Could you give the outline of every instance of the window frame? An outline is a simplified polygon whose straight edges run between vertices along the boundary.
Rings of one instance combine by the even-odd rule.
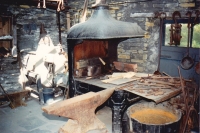
[[[165,19],[164,21],[163,19],[162,30],[163,28],[162,36],[163,40],[162,42],[162,46],[167,47],[175,47],[173,48],[177,47],[181,48],[185,48],[185,47],[178,45],[168,45],[170,46],[165,45],[165,40],[166,40],[165,36],[166,30],[166,24],[175,24],[175,21],[172,19]],[[193,37],[194,25],[195,25],[194,23],[195,17],[191,17],[190,23],[191,23],[190,37],[190,41],[189,39],[190,43],[189,48],[193,48],[196,49],[196,48],[192,47],[192,41]],[[188,24],[188,18],[180,18],[176,19],[177,23],[180,24]],[[197,48],[197,50],[198,49],[200,48]]]

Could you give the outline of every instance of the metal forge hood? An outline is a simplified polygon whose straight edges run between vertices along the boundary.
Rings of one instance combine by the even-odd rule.
[[[135,23],[126,22],[115,20],[110,14],[107,5],[100,5],[96,6],[92,15],[87,21],[77,24],[71,27],[68,33],[67,39],[106,39],[125,38],[131,38],[144,37],[144,31]]]

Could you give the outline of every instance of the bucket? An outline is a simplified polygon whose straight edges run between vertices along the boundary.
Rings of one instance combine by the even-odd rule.
[[[181,117],[182,115],[180,110],[177,110],[172,107],[168,105],[166,106],[162,104],[157,104],[150,102],[151,103],[145,102],[143,103],[135,104],[129,107],[127,111],[127,114],[129,118],[129,122],[130,130],[131,131],[138,133],[177,133],[179,132],[180,124]]]
[[[53,97],[54,99],[54,89],[52,88],[46,88],[44,89],[43,90],[43,95],[44,103],[48,104],[54,101]]]

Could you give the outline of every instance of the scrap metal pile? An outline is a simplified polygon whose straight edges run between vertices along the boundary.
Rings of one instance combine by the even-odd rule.
[[[140,77],[140,78],[134,81],[119,87],[117,89],[121,90],[125,90],[136,94],[145,98],[153,100],[157,103],[165,101],[170,105],[177,109],[181,110],[183,114],[183,119],[181,123],[181,127],[182,127],[181,131],[185,133],[191,131],[191,129],[199,126],[199,122],[198,109],[199,108],[198,101],[199,94],[198,86],[194,81],[185,79],[181,76],[180,72],[180,68],[178,68],[180,77],[163,76],[159,75],[153,75],[144,77]],[[137,77],[133,77],[131,78],[135,78]]]
[[[156,96],[165,94],[167,89],[175,90],[179,88],[180,88],[181,84],[180,83],[180,79],[181,78],[175,77],[152,75],[153,76],[143,77],[142,77],[135,82],[132,82],[123,86],[122,86],[117,89],[125,89],[130,91],[134,91],[145,95],[146,96],[154,96],[152,95]]]

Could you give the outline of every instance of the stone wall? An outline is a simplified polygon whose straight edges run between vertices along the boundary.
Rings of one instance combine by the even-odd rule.
[[[21,50],[25,50],[32,51],[36,50],[38,45],[40,33],[40,25],[43,24],[45,29],[51,38],[55,47],[58,43],[59,45],[59,32],[58,25],[57,14],[55,10],[48,9],[39,9],[35,7],[24,6],[18,7],[20,6],[11,6],[10,5],[9,10],[13,15],[14,13],[14,19],[16,20],[17,30],[18,42],[17,42],[20,49]],[[66,50],[67,50],[66,37],[66,31],[67,33],[66,26],[66,14],[61,12],[60,14],[61,22],[61,31],[62,44],[65,49]]]
[[[20,71],[19,64],[17,63],[13,63],[17,60],[15,58],[9,57],[3,57],[5,58],[0,58],[0,83],[6,92],[9,93],[15,92],[21,90],[22,90],[21,80],[20,75]],[[4,93],[1,87],[0,89],[0,95],[4,95]]]
[[[56,12],[57,11],[46,8],[48,9],[39,9],[35,7],[31,7],[26,5],[23,5],[19,6],[9,6],[7,9],[8,12],[13,15],[13,19],[16,23],[15,27],[17,28],[17,44],[19,47],[20,52],[26,51],[27,52],[36,50],[38,45],[40,33],[40,27],[41,23],[43,23],[45,29],[51,38],[55,46],[60,43],[59,42],[59,32],[57,22],[58,22]],[[27,80],[22,78],[26,78],[21,75],[20,76],[20,71],[19,62],[15,62],[17,59],[11,56],[7,57],[5,57],[0,59],[0,82],[1,84],[4,88],[7,93],[9,93],[17,91],[22,90],[22,81]],[[60,14],[61,16],[61,31],[62,45],[65,51],[67,51],[66,37],[67,33],[66,26],[66,14],[61,12]],[[0,95],[4,94],[0,88]],[[23,57],[22,60],[23,62]],[[15,63],[13,64],[14,61]]]

